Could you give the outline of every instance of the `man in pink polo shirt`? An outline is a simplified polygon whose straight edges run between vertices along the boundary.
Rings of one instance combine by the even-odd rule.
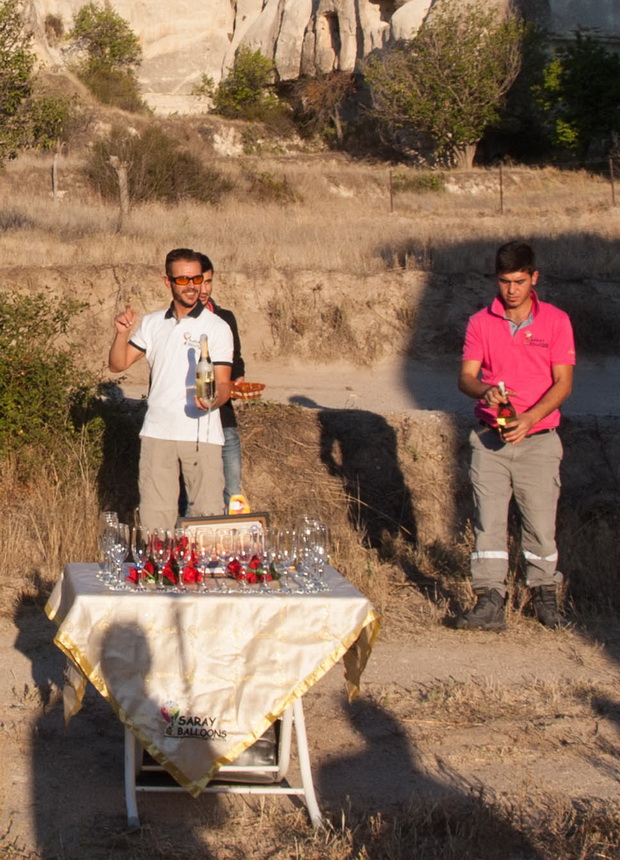
[[[525,242],[511,242],[500,247],[495,258],[498,294],[492,304],[470,317],[466,333],[458,388],[476,401],[475,414],[480,424],[470,435],[472,450],[470,472],[476,509],[474,523],[475,547],[471,557],[472,585],[476,598],[475,606],[456,620],[458,629],[500,630],[505,626],[504,606],[508,568],[507,523],[509,502],[513,495],[522,514],[522,549],[526,564],[526,581],[531,590],[534,609],[542,625],[559,628],[564,623],[558,607],[557,591],[563,577],[556,569],[555,517],[560,487],[559,471],[563,448],[556,432],[560,419],[559,407],[571,392],[575,355],[572,329],[568,314],[539,299],[533,289],[538,280],[533,249]],[[516,413],[500,436],[497,421],[497,408],[509,399]],[[500,394],[499,382],[505,382],[507,397]]]

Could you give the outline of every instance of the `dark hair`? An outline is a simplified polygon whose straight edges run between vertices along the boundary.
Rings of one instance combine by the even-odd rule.
[[[178,261],[195,262],[201,263],[200,256],[198,253],[191,249],[185,248],[179,248],[170,251],[166,256],[165,267],[166,274],[169,278],[171,275],[171,269],[173,264]]]
[[[531,275],[536,269],[534,252],[532,248],[528,243],[520,241],[512,241],[501,246],[498,250],[496,255],[495,270],[496,275],[502,275],[514,272],[526,272]]]
[[[197,251],[197,256],[201,265],[202,271],[204,273],[209,271],[213,272],[214,268],[212,263],[210,259],[207,255]]]

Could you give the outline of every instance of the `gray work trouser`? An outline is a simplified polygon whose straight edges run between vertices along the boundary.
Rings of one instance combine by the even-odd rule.
[[[188,515],[193,516],[219,515],[223,513],[223,499],[224,479],[222,459],[222,446],[215,444],[165,440],[148,437],[141,437],[139,473],[140,521],[145,528],[152,529],[159,528],[174,529],[178,515],[179,477],[182,469],[188,500]]]
[[[561,583],[562,575],[556,571],[557,551],[555,540],[556,512],[560,489],[559,469],[563,451],[560,439],[555,431],[528,437],[516,445],[502,443],[497,432],[490,428],[472,430],[470,437],[472,452],[470,471],[476,509],[474,523],[475,549],[471,556],[472,585],[474,589],[493,587],[505,595],[508,569],[507,524],[509,502],[513,494],[521,514],[522,524],[522,549],[526,563],[526,582],[529,587]]]

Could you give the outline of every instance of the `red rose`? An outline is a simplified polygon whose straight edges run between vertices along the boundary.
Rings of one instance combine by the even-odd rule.
[[[183,584],[190,584],[195,583],[199,581],[199,571],[191,564],[186,566],[183,570]]]
[[[138,571],[135,567],[129,567],[129,576],[125,577],[127,581],[137,584],[139,580],[139,576]]]
[[[243,572],[241,563],[237,559],[233,559],[228,563],[227,568],[227,572],[231,575],[236,577]]]
[[[254,555],[251,559],[248,564],[248,568],[252,570],[256,570],[262,566],[262,561],[258,556]]]
[[[253,584],[257,582],[258,581],[256,573],[252,570],[248,570],[246,574],[245,578],[248,583]]]
[[[171,584],[177,584],[178,578],[170,559],[163,569],[161,574],[163,578],[168,579]]]

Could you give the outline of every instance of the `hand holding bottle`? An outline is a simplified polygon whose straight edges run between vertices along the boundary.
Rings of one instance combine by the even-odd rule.
[[[517,419],[517,413],[508,396],[504,381],[500,381],[497,387],[502,399],[497,408],[497,422],[501,438],[505,441],[505,434],[510,430]]]

